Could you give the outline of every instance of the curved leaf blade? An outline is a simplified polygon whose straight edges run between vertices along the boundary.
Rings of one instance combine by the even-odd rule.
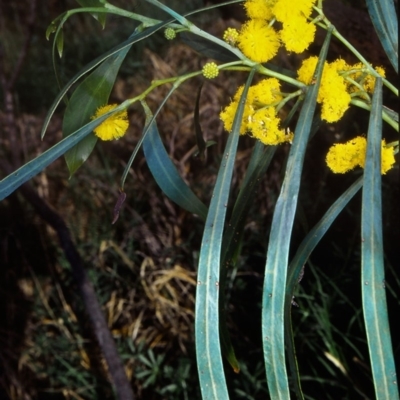
[[[229,135],[218,175],[205,225],[200,254],[198,272],[198,283],[196,292],[195,319],[195,331],[197,366],[199,374],[201,390],[203,399],[212,400],[225,400],[229,399],[222,362],[219,334],[219,290],[220,268],[222,238],[231,181],[239,136],[239,131],[242,121],[244,105],[249,87],[255,72],[254,68],[249,76],[241,97],[235,117],[232,131]]]
[[[392,399],[399,399],[395,365],[392,346],[386,300],[383,247],[382,225],[381,174],[382,96],[382,81],[380,77],[376,81],[372,102],[367,139],[367,149],[362,197],[362,215],[361,230],[362,244],[361,248],[362,256],[362,272],[361,277],[363,310],[371,365],[376,396],[377,400]]]
[[[261,142],[257,140],[252,153],[249,164],[233,209],[231,217],[224,233],[222,248],[222,252],[221,265],[225,266],[221,271],[220,285],[221,289],[220,304],[220,330],[222,349],[223,354],[232,367],[235,372],[240,372],[240,367],[236,357],[227,326],[226,309],[226,285],[228,268],[235,268],[237,256],[240,250],[241,242],[241,238],[244,231],[246,216],[250,207],[250,203],[254,198],[254,194],[258,186],[259,181],[265,173],[276,151],[276,146],[264,146]],[[302,101],[299,97],[296,103],[281,126],[286,129]]]
[[[134,160],[146,137],[152,124],[155,120],[159,113],[175,90],[179,87],[183,80],[178,80],[174,82],[172,87],[161,103],[153,115],[144,100],[141,103],[145,111],[146,115],[146,125],[144,128],[142,135],[137,144],[128,161],[127,165],[126,165],[121,178],[120,187],[123,190],[127,176]]]
[[[370,16],[378,36],[387,55],[396,72],[398,72],[398,27],[397,14],[392,0],[366,0],[366,2]]]
[[[315,83],[307,92],[295,131],[293,143],[289,154],[284,181],[275,208],[267,253],[267,258],[263,291],[262,310],[262,326],[264,357],[268,385],[271,398],[276,399],[290,399],[289,387],[285,359],[284,332],[284,310],[286,281],[289,249],[291,233],[296,209],[303,162],[306,148],[311,129],[322,72],[332,32],[332,27],[328,32],[320,54],[315,74]]]
[[[291,311],[292,301],[295,288],[298,282],[299,277],[304,266],[312,252],[340,213],[354,196],[362,186],[362,178],[360,178],[350,186],[335,202],[328,210],[319,222],[314,226],[303,240],[289,266],[288,271],[285,304],[285,339],[287,347],[287,354],[293,382],[296,395],[299,400],[304,398],[301,388],[294,343],[293,331],[292,330]]]
[[[67,151],[77,144],[93,131],[93,129],[115,112],[120,111],[126,108],[128,104],[122,103],[119,107],[90,122],[59,142],[43,153],[34,159],[25,164],[17,170],[0,181],[0,201],[11,194],[23,184],[35,176],[54,161],[61,156]]]
[[[143,142],[143,149],[147,163],[152,174],[158,185],[161,189],[170,199],[183,208],[191,213],[199,215],[204,220],[206,220],[207,214],[207,208],[186,184],[179,174],[169,156],[160,137],[155,120],[154,119]],[[146,126],[152,118],[149,108],[146,112]]]
[[[124,48],[117,53],[108,58],[89,75],[85,79],[76,89],[71,97],[65,112],[63,122],[63,136],[66,137],[87,123],[95,113],[98,107],[106,105],[121,65],[130,47],[130,46]],[[98,139],[93,133],[84,139],[77,145],[66,153],[65,156],[70,175],[74,174],[79,167],[85,162],[91,153]]]
[[[260,177],[264,175],[277,148],[270,146],[266,148],[259,140],[254,147],[250,161],[239,193],[236,200],[229,223],[225,230],[223,239],[221,265],[225,267],[221,269],[220,280],[220,329],[222,353],[237,374],[240,370],[240,366],[235,354],[227,325],[227,318],[226,289],[228,268],[235,268],[236,258],[242,237],[246,220],[246,216],[250,206],[250,202],[254,199],[254,193],[258,185]]]

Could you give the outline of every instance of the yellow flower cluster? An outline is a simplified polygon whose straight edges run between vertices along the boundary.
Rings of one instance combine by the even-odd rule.
[[[251,19],[242,26],[238,39],[238,47],[245,55],[253,61],[260,63],[266,62],[272,59],[277,53],[280,46],[279,36],[275,29],[267,24],[264,20],[258,19]]]
[[[283,26],[280,32],[280,37],[285,46],[288,51],[292,51],[296,53],[301,53],[307,49],[314,39],[316,30],[316,26],[307,20],[311,15],[316,0],[298,0],[294,1],[290,0],[279,0],[275,3],[272,11],[276,19],[281,22]]]
[[[365,93],[373,93],[375,87],[375,83],[376,79],[367,69],[364,64],[358,63],[354,65],[350,65],[346,63],[342,60],[337,60],[340,62],[341,70],[342,71],[349,89],[349,92],[353,93],[357,93],[359,97],[365,97]],[[373,69],[382,77],[385,78],[385,71],[382,67],[378,66]]]
[[[219,70],[217,64],[213,62],[209,62],[204,65],[202,71],[203,76],[208,79],[212,79],[217,77],[219,73]]]
[[[344,78],[338,73],[337,64],[325,62],[319,91],[317,99],[318,104],[322,102],[321,117],[328,122],[334,122],[338,121],[349,107],[351,97],[348,91]],[[303,61],[302,65],[298,71],[298,79],[302,82],[308,85],[311,84],[317,63],[319,57],[313,56]]]
[[[248,94],[245,105],[240,131],[242,135],[248,133],[253,137],[259,140],[266,145],[276,145],[285,142],[291,142],[293,138],[293,134],[280,128],[280,119],[277,115],[275,106],[282,100],[282,96],[280,92],[280,82],[275,78],[269,78],[261,81],[257,84],[249,88]],[[233,122],[244,87],[242,85],[237,91],[231,103],[220,113],[220,117],[224,124],[226,130],[231,132]]]
[[[253,61],[260,63],[267,62],[277,54],[282,42],[288,51],[300,53],[307,49],[309,45],[313,42],[315,36],[316,26],[308,21],[313,9],[313,5],[317,0],[247,0],[244,5],[249,20],[243,25],[236,40],[239,48],[247,57]],[[271,26],[275,20],[282,22],[282,28],[279,32]],[[228,41],[225,37],[229,33],[225,32],[224,40]]]
[[[95,135],[104,141],[118,139],[125,135],[129,125],[127,110],[123,110],[112,115],[95,128],[94,131]],[[116,108],[118,104],[110,104],[98,108],[94,116],[90,117],[93,120],[99,117]]]
[[[360,63],[351,66],[341,59],[329,63],[325,61],[317,102],[322,104],[321,117],[328,122],[337,122],[348,108],[352,97],[351,94],[355,95],[357,93],[361,97],[367,92],[372,93],[375,83],[375,77],[368,73],[364,65]],[[313,77],[318,60],[317,56],[313,56],[303,61],[302,65],[298,71],[298,79],[302,82],[308,85],[312,83]],[[386,76],[383,68],[377,66],[376,70],[382,77]]]
[[[331,147],[326,156],[326,162],[328,166],[333,172],[342,174],[351,170],[358,166],[364,167],[366,155],[367,141],[365,137],[359,136],[343,144],[336,144]],[[381,173],[384,174],[393,167],[395,162],[394,153],[394,147],[386,147],[386,142],[382,139],[381,154]]]

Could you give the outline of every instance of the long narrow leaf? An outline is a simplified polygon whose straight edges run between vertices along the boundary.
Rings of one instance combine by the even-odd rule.
[[[125,184],[126,179],[133,162],[147,135],[153,123],[161,110],[169,98],[180,85],[182,82],[182,80],[178,80],[174,82],[172,87],[159,106],[156,111],[152,116],[150,113],[146,119],[146,125],[140,139],[131,155],[131,156],[125,168],[121,178],[121,189],[123,189]],[[149,111],[146,103],[143,103],[144,110],[147,112]]]
[[[231,341],[227,326],[226,307],[226,287],[228,268],[235,268],[236,260],[239,253],[246,217],[259,182],[264,175],[276,151],[276,146],[265,146],[258,140],[254,147],[249,164],[233,209],[231,217],[224,233],[222,249],[221,265],[225,267],[221,269],[220,280],[221,293],[220,296],[220,331],[223,355],[225,356],[235,372],[239,372],[240,368]],[[302,101],[300,97],[282,124],[283,129],[287,127]]]
[[[240,369],[230,337],[227,325],[226,306],[226,288],[228,269],[234,268],[244,229],[247,212],[251,202],[254,198],[254,193],[258,185],[259,180],[265,173],[275,152],[276,148],[271,146],[266,149],[264,145],[259,141],[256,142],[242,186],[235,202],[231,217],[224,233],[222,248],[221,264],[223,267],[220,274],[220,332],[222,348],[222,352],[224,356],[230,364],[235,372],[239,372]]]
[[[362,221],[361,225],[362,249],[362,272],[361,277],[363,310],[376,397],[377,400],[398,399],[399,395],[391,339],[386,299],[383,254],[382,221],[381,178],[382,94],[382,80],[378,78],[375,85],[369,124],[367,143],[367,149],[362,197]]]
[[[195,332],[197,361],[201,390],[203,399],[212,400],[225,400],[229,398],[223,368],[219,335],[219,291],[220,265],[222,238],[231,181],[236,154],[240,127],[242,121],[244,106],[248,90],[255,72],[254,68],[249,76],[241,97],[235,117],[232,131],[228,138],[217,178],[205,226],[201,247],[198,271],[198,283],[196,292],[195,319]]]
[[[143,142],[143,149],[147,163],[152,174],[158,185],[167,196],[178,205],[190,212],[198,215],[204,220],[206,220],[207,214],[207,208],[185,183],[172,162],[168,154],[160,137],[156,123],[154,119]],[[151,121],[152,115],[149,108],[143,101],[142,105],[146,108],[146,125]]]
[[[94,130],[93,129],[115,112],[121,111],[127,108],[130,102],[124,102],[115,109],[92,121],[62,140],[34,159],[25,164],[17,170],[0,181],[0,201],[9,195],[26,182],[35,176],[54,161],[78,143]]]
[[[362,186],[362,178],[359,178],[356,182],[351,185],[335,202],[328,210],[319,222],[314,226],[301,243],[294,257],[289,266],[288,272],[285,303],[285,338],[287,349],[287,354],[293,382],[296,394],[298,400],[304,399],[301,388],[300,380],[295,352],[291,318],[291,309],[294,290],[302,270],[310,255],[339,214],[341,212]]]
[[[367,7],[372,21],[378,36],[387,55],[396,72],[398,72],[398,27],[397,14],[394,5],[393,0],[366,0]]]
[[[290,399],[289,387],[286,369],[284,339],[284,311],[286,280],[290,240],[300,184],[301,174],[305,151],[310,133],[323,67],[329,44],[332,30],[329,30],[320,54],[315,74],[315,84],[308,89],[294,134],[294,138],[287,164],[285,177],[274,212],[268,248],[263,291],[262,310],[262,325],[264,358],[266,369],[267,380],[271,398],[276,399]]]

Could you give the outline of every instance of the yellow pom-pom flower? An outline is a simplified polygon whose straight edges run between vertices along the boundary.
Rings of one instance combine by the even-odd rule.
[[[264,21],[259,19],[252,19],[244,24],[239,34],[238,42],[238,46],[245,56],[246,56],[253,61],[260,63],[266,62],[272,59],[277,53],[280,46],[279,36],[277,32]]]
[[[280,91],[280,83],[278,79],[274,78],[267,78],[269,79],[264,79],[249,89],[249,95],[252,99],[252,102],[261,107],[275,103],[276,103],[282,100],[282,95]]]
[[[225,130],[231,133],[235,115],[238,107],[239,101],[234,99],[229,105],[225,107],[223,111],[220,114],[220,118],[223,122]],[[253,106],[247,102],[246,102],[244,107],[243,116],[239,132],[240,136],[246,134],[249,130],[249,124],[252,120],[252,117],[255,111]]]
[[[349,65],[346,61],[341,58],[338,58],[330,63],[332,67],[336,69],[338,72],[342,72],[347,71],[350,69],[351,69],[351,65]]]
[[[232,46],[234,46],[236,45],[239,34],[239,32],[234,28],[227,28],[224,32],[223,36],[223,40]]]
[[[128,128],[129,124],[127,111],[123,110],[112,115],[95,128],[93,132],[99,138],[104,141],[118,139],[124,136]],[[98,108],[95,114],[90,118],[93,120],[101,116],[114,109],[119,105],[116,104],[110,104]]]
[[[339,75],[336,69],[327,63],[326,63],[321,80],[321,84],[318,96],[318,101],[322,103],[321,118],[331,123],[340,120],[350,105],[351,97],[348,91],[343,77]]]
[[[374,75],[368,74],[364,82],[364,87],[369,93],[373,93],[375,87],[375,83],[376,79]],[[379,66],[374,68],[378,73],[381,77],[385,78],[386,76],[385,71],[383,67],[382,67]]]
[[[306,50],[313,41],[315,37],[316,27],[313,23],[308,23],[306,19],[300,16],[296,16],[298,17],[294,17],[288,21],[283,23],[283,28],[280,32],[280,37],[285,47],[288,51],[292,51],[296,53],[301,53]]]
[[[217,77],[219,73],[219,70],[217,64],[213,62],[209,62],[204,65],[202,71],[203,76],[208,79],[212,79]]]
[[[318,93],[317,102],[322,104],[321,117],[329,123],[338,121],[349,107],[351,97],[348,92],[348,88],[343,77],[337,72],[337,64],[325,62],[319,91]],[[318,58],[314,56],[303,61],[302,65],[298,71],[298,79],[306,84],[311,84]]]
[[[345,173],[359,166],[364,168],[365,164],[367,143],[367,138],[359,136],[343,144],[334,144],[329,150],[326,157],[326,162],[329,168],[335,173]],[[386,142],[382,139],[381,154],[381,174],[386,174],[386,172],[392,168],[395,162],[394,153],[394,147],[386,147]]]
[[[311,84],[318,60],[318,56],[313,56],[306,59],[302,62],[302,64],[297,73],[298,80],[306,84],[306,85],[310,85]]]
[[[262,80],[255,85],[249,88],[244,109],[240,130],[240,134],[248,134],[259,140],[266,145],[275,145],[286,142],[291,142],[293,138],[293,134],[280,128],[280,119],[277,115],[274,105],[278,104],[282,99],[282,95],[280,91],[280,84],[277,78],[268,78]],[[233,100],[219,115],[224,124],[226,130],[231,132],[233,122],[244,87],[242,85],[234,95]]]
[[[277,145],[286,142],[291,142],[293,138],[293,134],[287,133],[282,129],[280,127],[280,118],[276,116],[276,111],[274,107],[269,107],[257,110],[254,114],[252,119],[249,124],[249,128],[251,131],[251,135],[259,140],[266,145]]]
[[[365,137],[360,136],[353,139],[345,143],[341,144],[334,144],[329,150],[326,157],[326,162],[328,166],[334,173],[338,173],[342,174],[351,170],[358,166],[364,165],[365,161],[366,147],[367,142]]]
[[[244,5],[246,12],[247,16],[251,19],[263,19],[268,21],[272,19],[273,17],[272,11],[272,7],[276,0],[247,0]]]
[[[392,146],[386,146],[386,143],[384,139],[382,141],[381,163],[382,164],[381,169],[381,173],[384,174],[391,169],[392,169],[395,163],[395,156],[394,158],[395,152],[395,148]]]
[[[289,0],[277,0],[272,10],[273,13],[277,20],[283,23],[291,21],[291,19],[300,16],[304,18],[308,18],[312,12],[313,6],[316,2],[316,0],[295,0],[297,1]]]

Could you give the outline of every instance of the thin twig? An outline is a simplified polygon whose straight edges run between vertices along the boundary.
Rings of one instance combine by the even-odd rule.
[[[72,239],[68,228],[63,218],[44,201],[29,184],[25,184],[20,187],[19,191],[23,196],[33,207],[39,216],[57,232],[61,247],[71,267],[73,276],[80,292],[86,312],[92,324],[93,331],[100,347],[108,368],[108,372],[115,390],[116,395],[119,400],[133,400],[134,397],[132,389],[125,372],[124,367],[119,355],[113,338],[98,300],[92,284],[88,277],[81,258]],[[3,160],[0,160],[0,167],[8,173],[11,173],[11,166]]]
[[[132,389],[125,373],[123,364],[120,358],[115,344],[93,287],[84,268],[82,260],[74,244],[65,222],[60,215],[53,210],[36,192],[30,185],[26,184],[20,187],[20,192],[33,207],[40,217],[44,220],[57,232],[61,246],[70,265],[87,313],[92,324],[93,330],[108,367],[108,371],[118,399],[123,400],[130,400],[134,399]],[[0,45],[0,82],[3,90],[6,121],[6,126],[11,149],[13,166],[19,165],[19,146],[17,142],[18,131],[16,122],[13,90],[27,57],[35,25],[36,17],[37,0],[31,0],[30,15],[28,20],[25,40],[11,77],[7,77],[5,69],[1,60],[5,61],[2,47]],[[0,166],[8,174],[14,169],[4,158],[0,162]]]

